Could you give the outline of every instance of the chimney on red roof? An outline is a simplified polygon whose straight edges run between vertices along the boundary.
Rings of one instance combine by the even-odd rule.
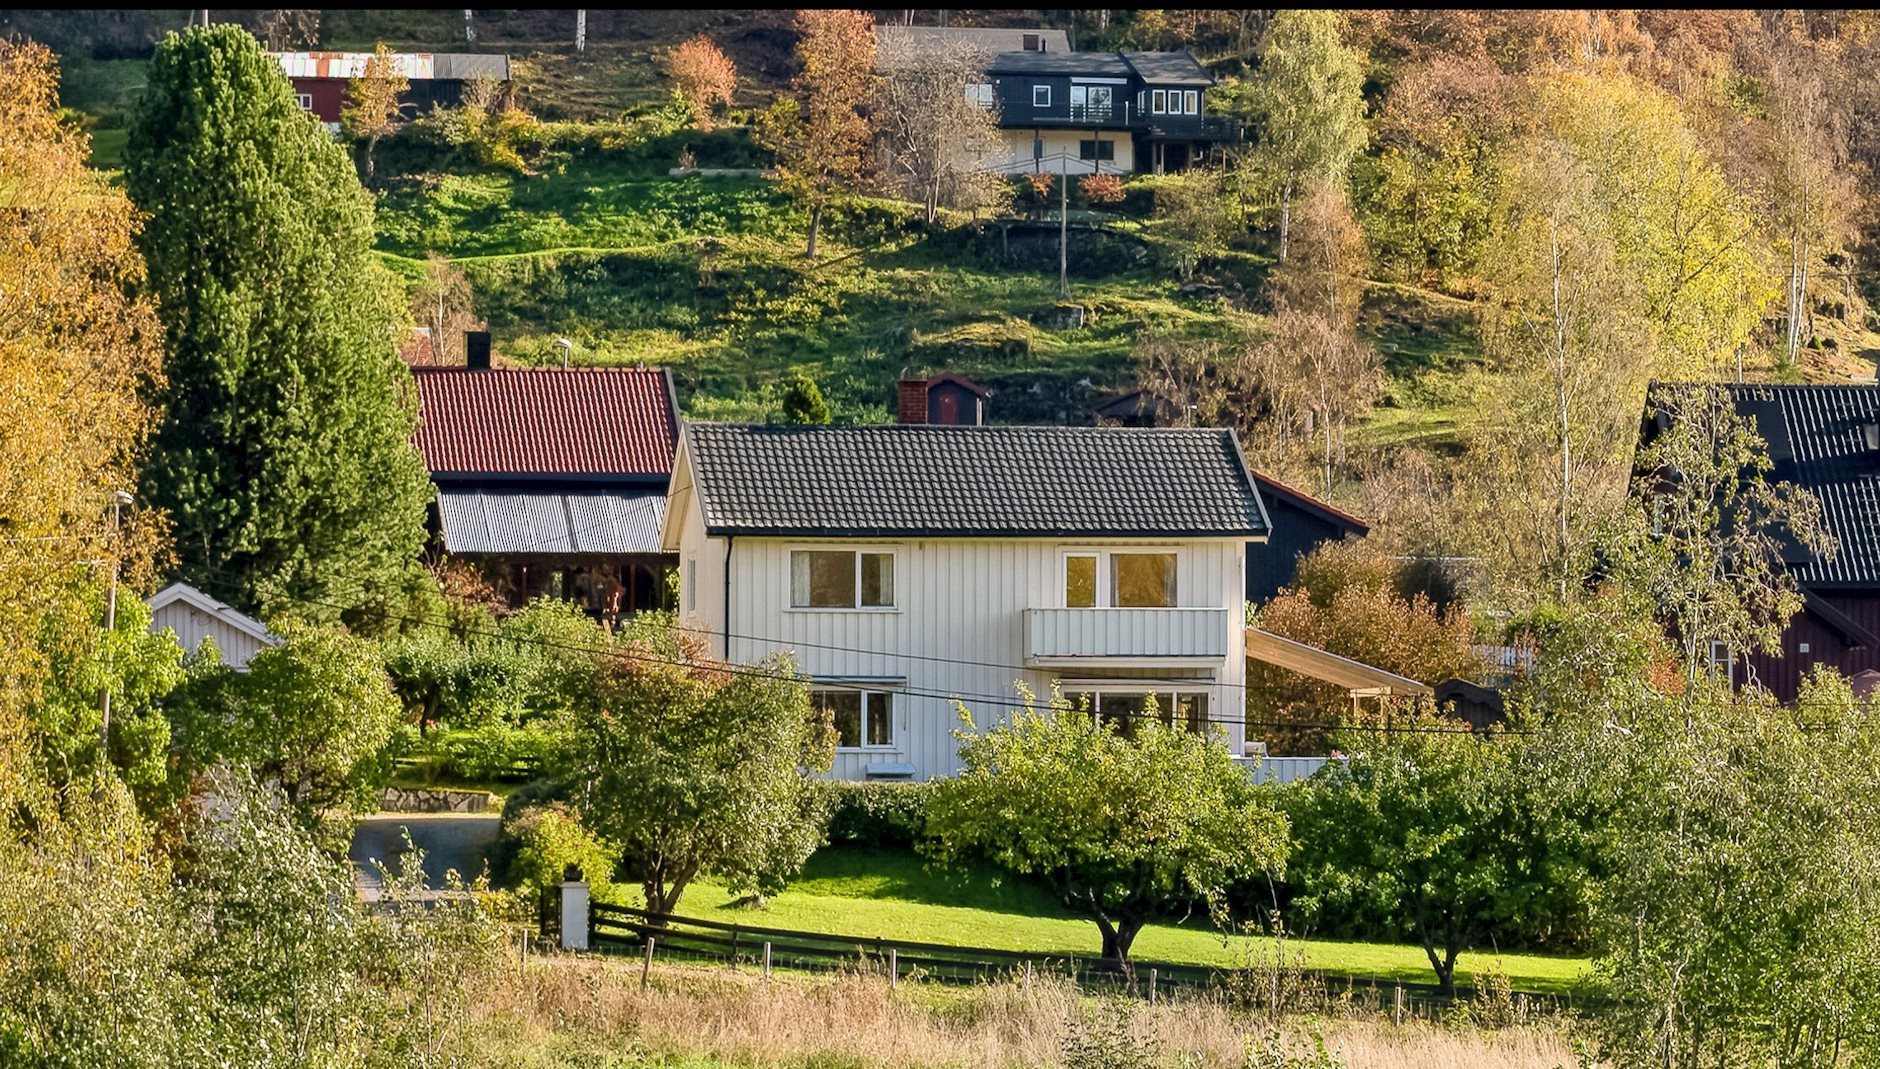
[[[466,368],[474,370],[487,370],[492,367],[491,346],[491,335],[489,331],[467,331],[465,337]]]
[[[926,379],[903,379],[898,382],[897,395],[897,419],[900,424],[922,425],[927,423],[928,417],[927,405],[928,401],[927,384]]]

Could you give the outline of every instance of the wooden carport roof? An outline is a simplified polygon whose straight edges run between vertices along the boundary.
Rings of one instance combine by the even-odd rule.
[[[1432,688],[1415,680],[1368,665],[1361,662],[1249,626],[1245,631],[1247,658],[1276,666],[1344,688],[1354,697],[1417,696],[1434,694]]]

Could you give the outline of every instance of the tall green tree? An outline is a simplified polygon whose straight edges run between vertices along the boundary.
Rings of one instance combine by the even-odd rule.
[[[1316,178],[1343,184],[1351,161],[1367,145],[1360,57],[1341,38],[1342,16],[1330,10],[1295,10],[1283,11],[1270,22],[1262,41],[1260,64],[1248,95],[1252,119],[1258,124],[1256,161],[1280,200],[1279,260],[1286,260],[1293,198],[1306,180]]]
[[[316,619],[387,596],[408,571],[423,538],[423,512],[432,490],[409,438],[415,426],[415,391],[395,355],[392,330],[401,291],[372,256],[372,208],[343,149],[299,108],[281,69],[246,32],[226,24],[169,36],[158,48],[130,131],[126,170],[127,191],[148,220],[139,239],[162,320],[168,379],[156,398],[165,410],[142,475],[145,493],[172,515],[179,570],[269,614],[287,608]]]
[[[1226,889],[1234,883],[1282,867],[1286,852],[1286,822],[1216,738],[1162,725],[1152,710],[1126,735],[1057,697],[1045,712],[1026,708],[1005,725],[963,739],[961,775],[932,783],[925,849],[945,864],[983,858],[1017,875],[1041,879],[1070,908],[1090,917],[1101,933],[1103,958],[1125,962],[1137,933],[1151,920],[1203,900],[1218,917],[1224,915]]]
[[[571,712],[562,767],[582,824],[622,848],[622,873],[642,886],[649,911],[670,913],[695,877],[716,876],[736,892],[775,893],[822,842],[827,815],[816,774],[831,767],[835,738],[827,719],[812,711],[808,686],[781,654],[746,669],[712,660],[694,644],[668,632],[647,632],[616,650],[600,651],[590,673],[591,693]]]

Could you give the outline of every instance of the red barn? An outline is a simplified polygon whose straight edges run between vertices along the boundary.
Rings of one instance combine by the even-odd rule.
[[[402,76],[411,84],[402,101],[412,114],[421,114],[439,106],[456,106],[462,102],[465,85],[476,78],[487,78],[507,92],[511,78],[509,57],[505,54],[395,53],[390,56]],[[311,112],[331,129],[337,129],[350,81],[363,77],[371,52],[284,52],[272,54],[288,75],[302,107]]]

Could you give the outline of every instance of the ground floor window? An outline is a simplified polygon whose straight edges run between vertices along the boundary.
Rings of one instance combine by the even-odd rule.
[[[1079,158],[1085,161],[1114,161],[1115,141],[1100,139],[1080,139]]]
[[[888,748],[893,746],[893,693],[888,691],[832,688],[813,690],[812,699],[816,706],[830,715],[836,731],[838,749]]]
[[[1119,688],[1113,689],[1073,691],[1066,694],[1074,709],[1086,710],[1101,723],[1109,725],[1126,737],[1133,734],[1136,725],[1147,719],[1158,719],[1164,726],[1177,727],[1195,733],[1205,733],[1209,725],[1209,694],[1204,691],[1180,690],[1140,690]]]

